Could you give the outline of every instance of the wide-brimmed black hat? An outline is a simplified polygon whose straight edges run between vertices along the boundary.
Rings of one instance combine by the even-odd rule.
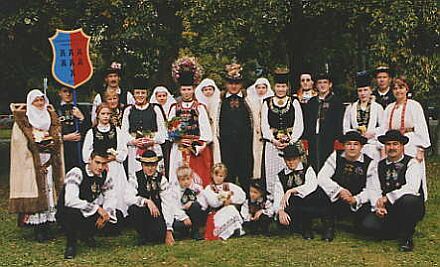
[[[348,141],[358,141],[363,145],[365,145],[368,141],[368,139],[360,134],[358,131],[350,131],[338,138],[339,142],[344,143]]]
[[[285,159],[296,158],[301,157],[304,153],[301,151],[299,149],[296,145],[287,145],[289,146],[285,147],[279,155]]]
[[[370,86],[371,86],[371,77],[369,73],[365,70],[356,73],[356,87],[359,88]]]
[[[288,68],[276,68],[274,71],[274,82],[280,84],[288,84],[289,82],[289,75],[290,73]]]
[[[253,187],[260,191],[263,195],[268,195],[269,193],[266,188],[265,183],[266,182],[262,179],[252,179],[250,183],[250,187]]]
[[[397,141],[405,145],[406,144],[409,142],[409,138],[401,134],[402,133],[398,130],[388,130],[385,135],[382,135],[378,137],[379,143],[380,141],[383,145],[384,144],[389,141]]]
[[[182,71],[179,75],[177,79],[178,84],[181,86],[193,86],[194,84],[194,72],[190,71]]]
[[[328,81],[332,82],[332,79],[329,73],[325,72],[321,72],[323,73],[318,73],[318,74],[314,76],[314,81],[323,80],[330,80]]]
[[[377,67],[374,71],[374,74],[375,76],[380,73],[388,73],[389,75],[389,76],[393,77],[393,71],[387,66],[381,66]]]
[[[118,74],[116,75],[121,76],[122,70],[122,64],[117,62],[112,62],[108,68],[105,71],[104,75],[105,77],[110,74]]]
[[[154,151],[150,150],[146,150],[142,155],[142,156],[136,158],[136,160],[142,163],[151,164],[158,163],[162,158],[161,156],[157,156],[157,155]]]

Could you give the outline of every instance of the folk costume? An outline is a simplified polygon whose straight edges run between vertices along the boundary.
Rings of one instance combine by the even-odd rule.
[[[127,182],[127,178],[123,164],[127,156],[127,144],[126,137],[119,128],[110,123],[105,125],[99,123],[88,131],[85,138],[82,152],[85,163],[89,162],[92,151],[105,151],[110,154],[113,154],[116,158],[115,160],[108,163],[108,173],[113,179],[112,183],[113,183],[117,198],[116,206],[115,208],[122,212],[124,217],[128,216],[127,209],[128,207],[124,204],[123,195]]]
[[[273,96],[273,92],[271,86],[269,82],[266,78],[258,78],[251,86],[247,88],[247,94],[246,99],[249,104],[252,113],[254,126],[253,141],[253,157],[254,161],[253,172],[253,177],[255,178],[262,177],[261,173],[263,149],[264,145],[261,129],[261,109],[263,105],[264,99],[268,98]],[[265,96],[259,96],[256,91],[256,87],[261,84],[265,85],[267,89]]]
[[[299,146],[299,139],[302,135],[304,130],[302,110],[299,101],[287,95],[281,98],[275,95],[265,100],[261,110],[261,123],[262,135],[265,142],[263,157],[265,170],[264,175],[268,192],[273,195],[277,173],[284,167],[284,163],[283,158],[279,155],[281,151],[273,144],[274,140],[286,144],[295,145]],[[288,72],[281,73],[275,73],[275,83],[288,83]]]
[[[58,194],[62,187],[64,179],[64,167],[61,134],[61,126],[57,115],[52,106],[50,106],[46,97],[41,91],[34,89],[28,93],[26,105],[22,104],[11,104],[11,110],[14,115],[15,121],[12,131],[11,140],[10,194],[9,201],[9,211],[15,213],[19,213],[19,224],[35,226],[37,240],[40,241],[47,239],[47,223],[55,222],[55,202]],[[46,103],[42,110],[38,109],[32,104],[37,97],[44,97]]]
[[[173,231],[174,212],[173,201],[171,197],[170,185],[167,178],[161,173],[156,170],[153,175],[149,176],[141,170],[129,176],[129,186],[127,186],[124,199],[129,207],[130,217],[137,232],[138,232],[141,244],[150,243],[164,243],[167,229]],[[147,149],[142,156],[137,159],[142,163],[149,164],[156,164],[162,159],[153,151]],[[148,206],[147,200],[152,201],[161,214],[157,217],[153,216]]]
[[[242,227],[243,220],[235,205],[240,205],[244,203],[246,199],[246,194],[241,187],[229,182],[224,182],[221,184],[211,184],[206,187],[203,193],[205,197],[203,198],[201,203],[204,210],[210,207],[210,212],[208,216],[208,225],[210,218],[213,219],[213,229],[207,226],[205,237],[206,239],[211,240],[220,238],[220,239],[225,240],[235,234],[240,235],[244,234]],[[231,205],[224,206],[224,201],[230,197],[232,201]]]
[[[383,109],[384,109],[390,104],[396,101],[396,99],[392,91],[391,87],[388,87],[385,92],[380,92],[378,87],[377,89],[373,91],[373,95],[375,99],[375,101],[381,105]],[[388,73],[388,74],[391,78],[393,75],[392,71],[388,67],[382,66],[377,68],[374,72],[374,73],[376,77],[378,73]]]
[[[254,126],[252,110],[243,90],[235,94],[227,92],[222,93],[221,101],[218,117],[218,136],[220,145],[221,157],[222,162],[228,167],[228,181],[234,182],[238,178],[241,187],[247,191],[249,188],[250,179],[253,174],[253,142]],[[242,77],[240,73],[241,69],[239,64],[227,65],[228,73],[226,77],[228,83],[242,83]]]
[[[170,156],[169,176],[171,185],[177,185],[176,171],[178,167],[184,165],[188,166],[192,169],[196,176],[200,177],[202,182],[202,186],[210,185],[211,181],[210,171],[212,164],[212,153],[211,148],[206,145],[212,142],[212,134],[210,122],[206,106],[201,103],[193,96],[192,99],[185,100],[182,98],[172,105],[169,113],[168,132],[169,137],[173,140]],[[179,64],[184,64],[186,58],[182,58],[177,61],[174,66],[179,66],[178,75],[174,75],[176,81],[181,86],[192,86],[199,75],[197,72],[185,70],[185,65],[180,66]],[[196,61],[191,61],[193,65],[197,65]]]

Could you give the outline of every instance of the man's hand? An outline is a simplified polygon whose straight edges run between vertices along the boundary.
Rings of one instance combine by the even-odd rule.
[[[388,201],[387,197],[385,196],[383,196],[377,200],[376,205],[376,215],[381,218],[385,217],[387,214],[387,210],[385,206]]]
[[[108,221],[109,221],[110,217],[109,213],[101,207],[99,207],[97,213],[98,211],[99,216],[100,216],[97,220],[95,224],[98,229],[102,229]]]
[[[347,202],[348,203],[352,196],[351,192],[348,190],[344,188],[342,188],[339,193],[339,198],[345,202]]]
[[[284,210],[280,209],[278,213],[278,217],[281,224],[284,225],[289,225],[291,221],[291,218],[290,217]]]
[[[158,208],[157,207],[154,202],[148,199],[146,201],[146,205],[150,211],[150,214],[155,218],[159,217],[160,216],[160,212]]]
[[[69,141],[76,142],[81,140],[81,134],[77,132],[74,132],[69,134],[63,135],[63,141]]]
[[[192,222],[190,218],[189,217],[184,220],[183,221],[184,225],[187,227],[188,227],[192,226]]]
[[[174,245],[175,241],[173,236],[173,232],[169,230],[166,231],[165,244],[170,246]]]
[[[73,116],[77,118],[82,121],[84,120],[84,115],[82,113],[77,107],[73,107],[72,112]]]
[[[284,210],[289,204],[289,200],[292,194],[296,194],[297,192],[298,191],[294,188],[287,190],[285,194],[283,196],[280,204],[281,208],[282,209]]]

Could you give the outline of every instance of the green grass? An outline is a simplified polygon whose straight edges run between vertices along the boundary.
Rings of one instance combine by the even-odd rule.
[[[121,265],[140,266],[144,265],[159,266],[357,266],[361,265],[376,266],[437,266],[440,262],[440,213],[439,209],[440,199],[440,160],[430,161],[428,168],[428,175],[430,195],[427,204],[427,213],[423,221],[418,224],[415,240],[415,251],[410,253],[402,253],[398,252],[396,241],[377,241],[365,240],[358,236],[338,230],[336,239],[331,243],[321,242],[318,235],[311,241],[303,241],[299,235],[268,237],[245,237],[232,239],[225,241],[178,241],[172,248],[163,245],[135,247],[135,232],[127,229],[121,237],[96,237],[101,245],[95,249],[89,249],[80,243],[77,257],[73,260],[67,261],[63,260],[63,254],[65,243],[65,239],[62,235],[44,245],[32,241],[33,235],[31,229],[21,229],[16,226],[16,216],[7,212],[7,175],[0,176],[0,249],[0,265],[10,266],[45,265],[60,266]]]
[[[12,130],[10,129],[0,129],[0,139],[10,139],[11,134]]]

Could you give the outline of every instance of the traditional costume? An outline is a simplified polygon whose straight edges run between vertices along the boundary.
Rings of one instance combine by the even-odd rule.
[[[396,101],[396,100],[393,93],[391,88],[389,87],[388,87],[385,92],[380,92],[378,87],[377,89],[373,91],[373,96],[375,97],[375,101],[381,105],[384,110],[389,104],[390,104]],[[376,77],[378,73],[388,73],[389,76],[392,77],[392,73],[390,69],[387,67],[382,66],[377,68],[374,73]]]
[[[61,135],[61,126],[57,116],[52,106],[50,106],[46,97],[41,91],[34,89],[28,93],[26,105],[20,104],[11,104],[11,110],[14,116],[15,122],[13,126],[11,138],[10,196],[9,201],[9,211],[15,213],[19,213],[19,224],[31,225],[35,227],[37,240],[40,241],[47,239],[47,223],[55,222],[55,203],[57,196],[62,187],[64,179],[64,169],[62,144]],[[32,104],[37,97],[44,97],[46,102],[44,107],[41,111]]]

